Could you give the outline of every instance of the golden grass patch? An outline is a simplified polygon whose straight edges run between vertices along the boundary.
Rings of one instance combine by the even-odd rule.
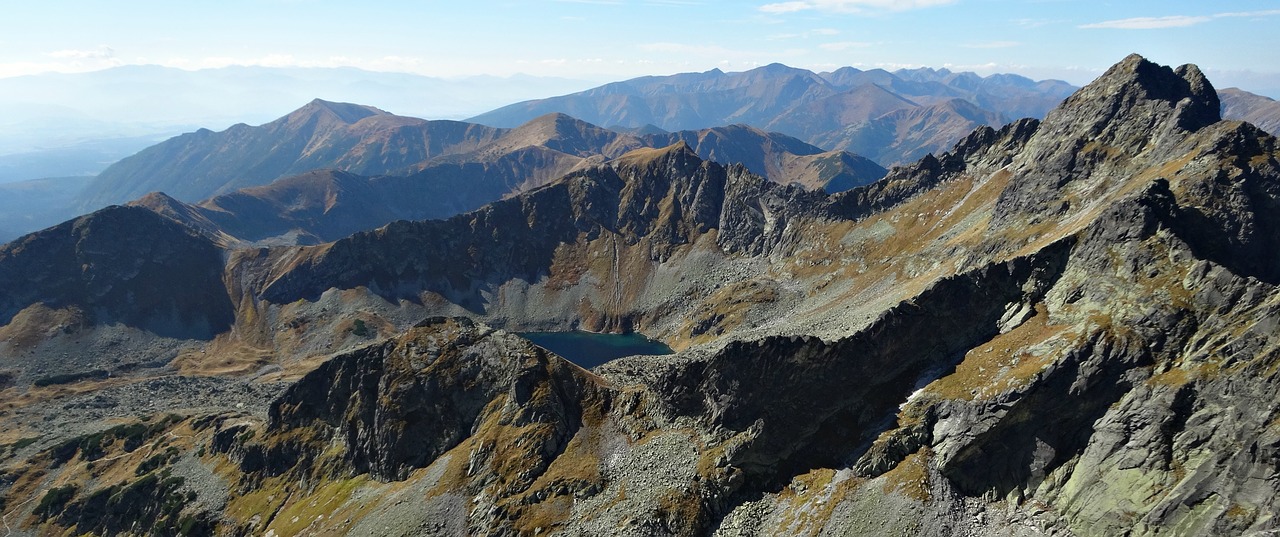
[[[968,351],[952,373],[936,380],[925,387],[926,393],[948,399],[970,400],[995,394],[1001,391],[1023,386],[1053,361],[1054,353],[1037,356],[1029,352],[1029,348],[1056,336],[1068,334],[1069,325],[1050,325],[1047,309],[1043,304],[1036,304],[1034,315],[1009,332],[998,335],[989,341]]]

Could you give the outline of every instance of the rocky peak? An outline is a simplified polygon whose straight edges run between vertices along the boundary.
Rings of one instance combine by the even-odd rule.
[[[173,207],[184,204],[174,198],[163,192],[157,191],[149,193],[142,197],[129,203],[128,205],[145,207],[157,212],[164,209]]]
[[[1142,168],[1164,162],[1189,136],[1220,121],[1219,102],[1216,92],[1197,67],[1187,64],[1176,69],[1155,64],[1135,54],[1127,57],[1090,84],[1079,90],[1048,114],[1022,153],[1013,160],[1009,170],[1018,178],[1002,195],[997,208],[996,222],[1013,222],[1018,215],[1060,216],[1074,204],[1069,199],[1096,199],[1105,192],[1120,191]]]
[[[616,159],[612,163],[620,172],[646,175],[668,169],[679,170],[687,173],[701,165],[703,161],[689,146],[685,141],[681,140],[671,145],[660,148],[648,148],[633,150]]]
[[[538,438],[536,454],[549,459],[560,451],[581,422],[582,402],[595,400],[602,387],[583,370],[517,336],[462,318],[429,318],[397,338],[333,358],[295,383],[270,409],[270,427],[265,443],[249,450],[244,464],[253,470],[292,466],[309,453],[323,451],[329,441],[344,446],[341,462],[359,472],[368,472],[380,479],[405,479],[412,469],[424,467],[472,435],[503,431],[502,425],[544,427],[552,433]],[[315,428],[318,435],[332,434],[335,438],[310,446],[297,444],[290,432],[299,428]]]
[[[1160,141],[1169,130],[1194,131],[1220,121],[1220,103],[1214,88],[1195,65],[1184,65],[1175,69],[1155,64],[1136,54],[1132,54],[1111,68],[1100,77],[1071,96],[1047,116],[1045,121],[1047,137],[1064,141],[1082,139],[1114,147],[1132,154]]]
[[[189,229],[213,241],[220,246],[225,246],[232,243],[234,239],[224,233],[218,225],[202,214],[197,207],[182,202],[163,192],[153,192],[127,204],[131,207],[142,207],[168,219],[183,225]]]

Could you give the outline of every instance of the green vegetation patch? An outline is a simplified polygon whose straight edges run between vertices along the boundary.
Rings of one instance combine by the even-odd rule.
[[[50,450],[50,456],[56,467],[70,461],[78,453],[83,460],[92,461],[103,457],[107,449],[116,443],[121,441],[124,452],[132,452],[146,442],[183,419],[179,416],[170,415],[154,423],[135,423],[116,426],[103,431],[74,438],[57,445]]]
[[[174,462],[180,457],[181,453],[177,447],[170,446],[163,452],[152,456],[142,462],[135,471],[135,475],[140,476],[149,473],[166,466]]]
[[[111,486],[96,490],[75,501],[77,491],[74,486],[55,488],[46,493],[36,510],[42,522],[52,522],[68,528],[74,526],[78,532],[106,535],[137,531],[138,528],[148,528],[151,535],[180,535],[193,536],[212,535],[216,528],[212,518],[206,513],[182,513],[187,505],[196,499],[195,492],[182,492],[184,478],[171,476],[166,472],[152,472],[135,481]]]
[[[74,485],[65,485],[67,486],[56,487],[48,490],[37,505],[34,511],[36,514],[46,518],[55,514],[60,513],[75,495],[78,490]]]

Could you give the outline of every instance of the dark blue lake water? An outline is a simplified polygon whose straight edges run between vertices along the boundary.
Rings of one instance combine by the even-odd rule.
[[[565,358],[584,368],[591,368],[612,360],[626,356],[637,355],[662,355],[674,353],[667,345],[639,334],[602,334],[580,331],[568,332],[527,332],[518,334],[532,342]]]

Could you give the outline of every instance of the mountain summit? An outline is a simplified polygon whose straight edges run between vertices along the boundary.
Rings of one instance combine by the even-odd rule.
[[[306,105],[285,117],[285,123],[297,130],[304,125],[326,120],[348,125],[354,124],[367,117],[390,114],[374,107],[348,103],[331,102],[320,99],[315,99]]]
[[[1221,120],[1219,99],[1213,87],[1196,66],[1186,65],[1173,69],[1155,64],[1136,54],[1109,68],[1101,77],[1074,94],[1046,117],[1044,125],[1057,138],[1087,139],[1093,143],[1111,145],[1128,152],[1136,152],[1151,144],[1159,144],[1171,129],[1193,132]]]

